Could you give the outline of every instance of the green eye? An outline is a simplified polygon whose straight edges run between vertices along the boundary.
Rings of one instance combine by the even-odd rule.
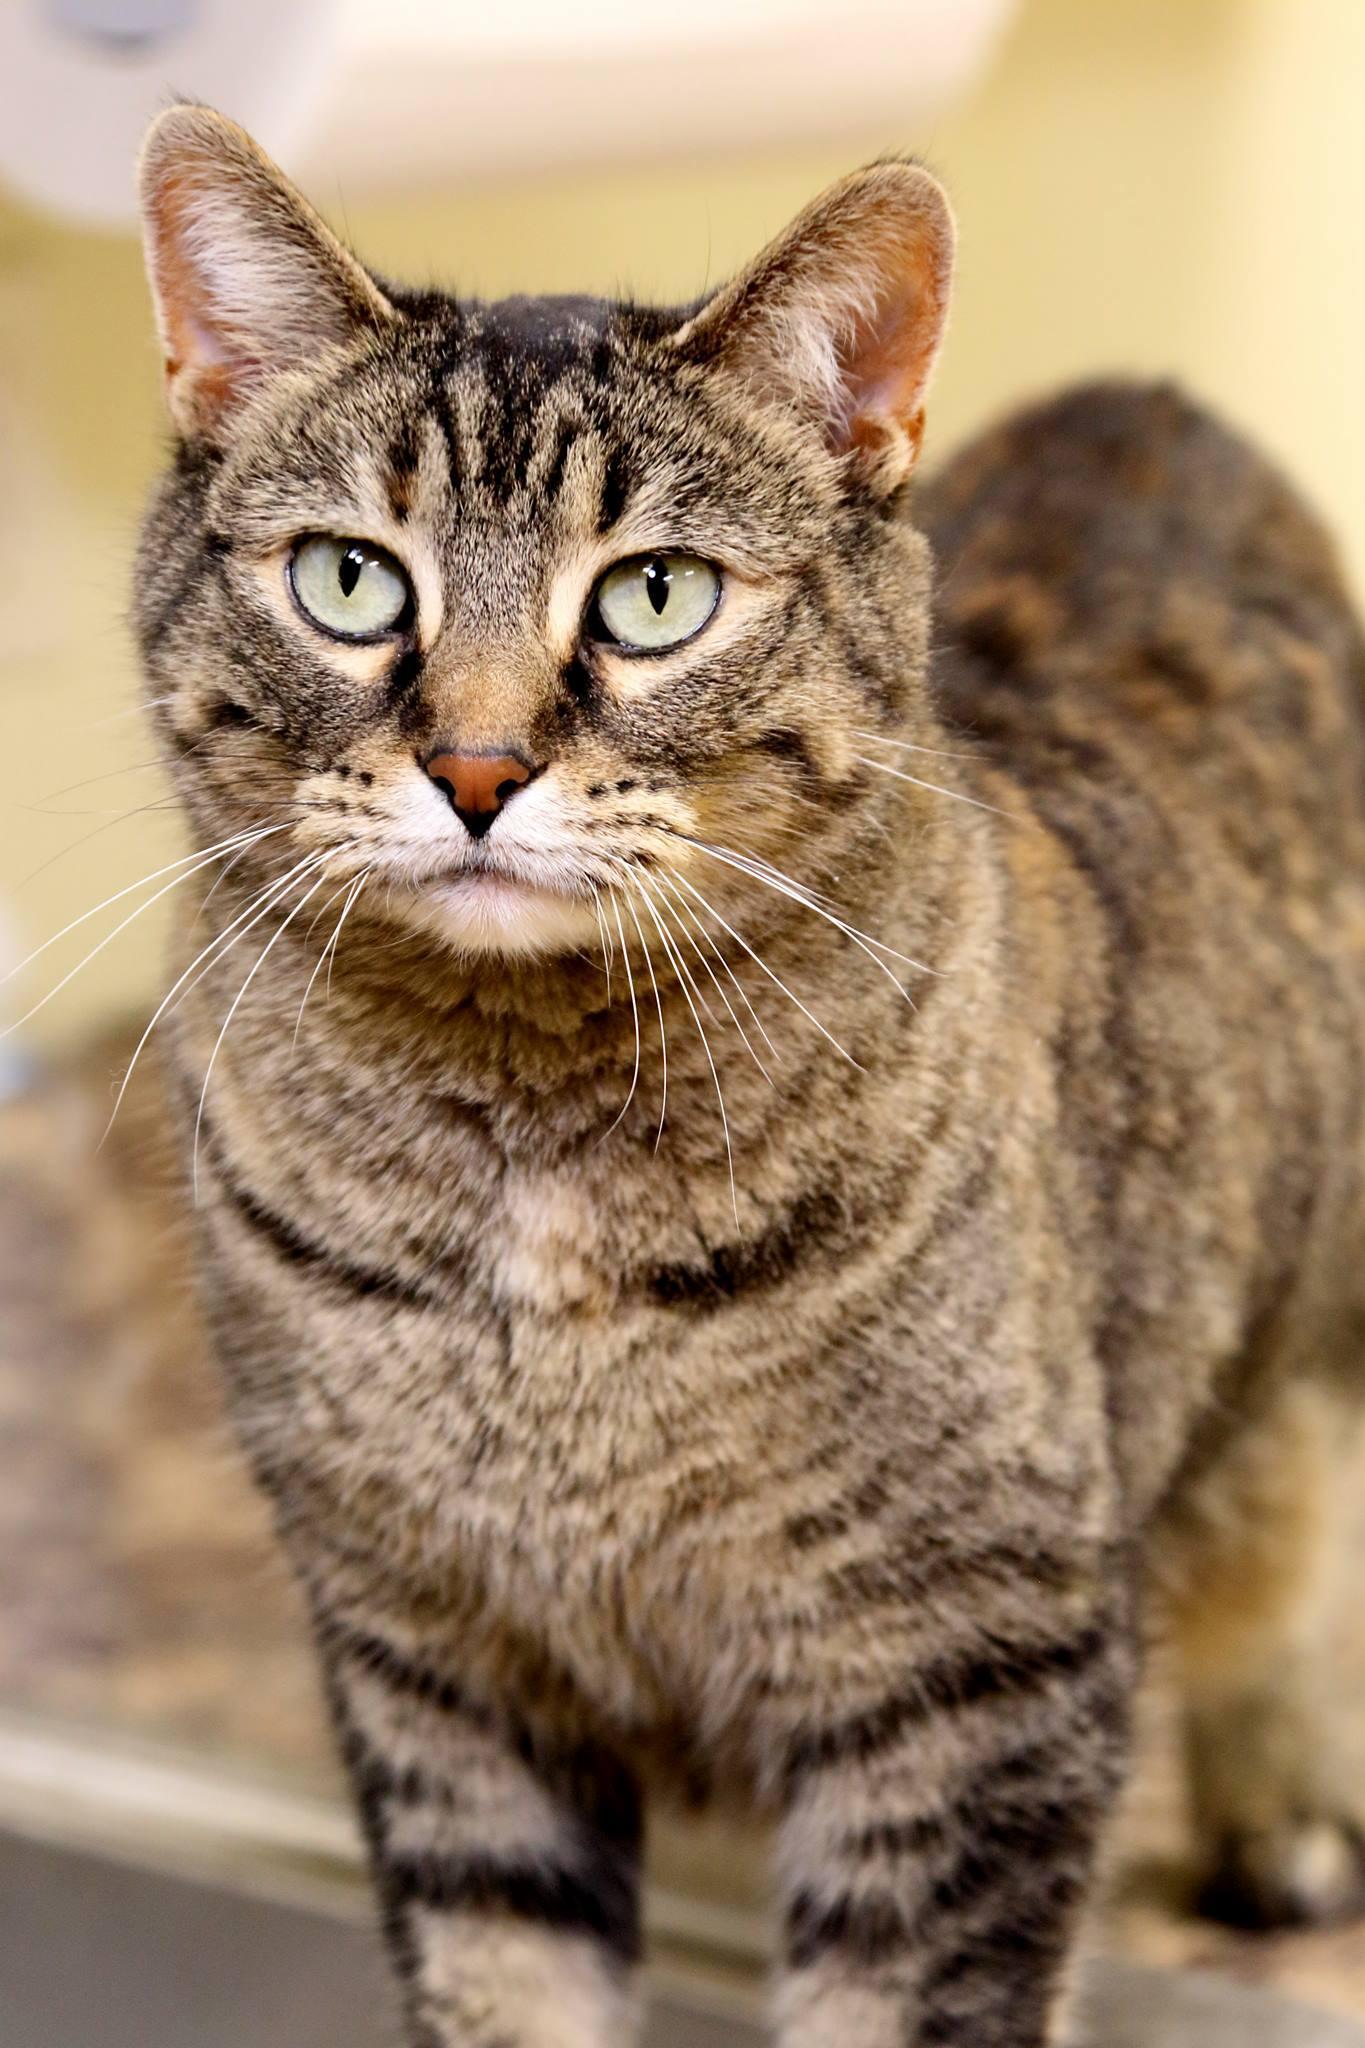
[[[672,647],[692,637],[708,622],[720,598],[720,573],[710,564],[694,556],[671,553],[634,557],[609,569],[596,590],[595,611],[603,636],[627,652],[650,652]]]
[[[379,638],[395,630],[412,607],[411,591],[406,577],[392,557],[369,542],[315,535],[297,545],[287,571],[294,598],[307,617],[334,638],[363,641]]]

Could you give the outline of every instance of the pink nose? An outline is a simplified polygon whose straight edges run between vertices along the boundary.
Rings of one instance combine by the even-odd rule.
[[[478,838],[488,831],[502,807],[531,779],[533,770],[520,756],[439,752],[426,760],[425,769],[430,778],[443,789],[457,815],[472,835]]]

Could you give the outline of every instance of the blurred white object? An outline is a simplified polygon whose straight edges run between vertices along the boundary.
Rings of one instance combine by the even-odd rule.
[[[333,0],[0,0],[0,181],[47,209],[86,223],[115,225],[133,219],[133,165],[143,130],[154,111],[178,95],[200,98],[221,106],[257,133],[271,150],[291,157],[316,121],[334,81],[340,10]]]
[[[62,0],[0,0],[0,177],[33,201],[74,218],[112,224],[132,217],[131,163],[147,117],[177,93],[206,100],[242,121],[302,179],[344,175],[348,192],[430,184],[455,176],[742,150],[855,132],[890,151],[903,146],[977,78],[1017,0],[695,0],[680,14],[630,0],[500,0]]]

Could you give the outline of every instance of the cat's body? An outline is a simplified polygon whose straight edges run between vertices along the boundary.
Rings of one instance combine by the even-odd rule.
[[[446,2048],[607,2048],[629,2034],[642,1790],[758,1805],[778,1819],[788,1955],[778,2003],[784,2048],[1036,2048],[1046,2040],[1124,1746],[1148,1578],[1176,1591],[1195,1685],[1196,1750],[1241,1716],[1252,1795],[1209,1795],[1230,1881],[1269,1910],[1334,1910],[1355,1886],[1358,1843],[1307,1728],[1317,1700],[1297,1643],[1333,1436],[1361,1385],[1365,985],[1365,703],[1356,626],[1317,529],[1265,467],[1170,393],[1098,389],[1026,418],[959,460],[925,503],[940,578],[930,663],[929,550],[893,498],[918,442],[919,362],[897,431],[851,402],[837,429],[854,487],[795,418],[686,351],[708,321],[570,304],[469,313],[445,301],[370,300],[332,246],[310,260],[362,304],[355,353],[280,371],[236,440],[217,431],[222,360],[186,379],[162,247],[163,323],[190,446],[148,525],[139,613],[153,695],[201,842],[280,816],[303,867],[253,929],[273,943],[235,1005],[250,956],[229,950],[188,990],[177,1027],[187,1134],[196,1128],[204,1290],[242,1436],[310,1598],[419,2040]],[[615,944],[449,940],[440,909],[348,887],[386,831],[403,832],[410,892],[422,765],[457,744],[563,785],[538,875],[593,847],[592,893]],[[665,542],[736,563],[709,670],[635,666],[599,640],[581,654],[560,578]],[[369,535],[407,565],[420,623],[392,656],[350,644],[333,679],[267,584],[289,527]],[[210,933],[251,910],[271,839],[245,844],[207,906]],[[173,215],[198,177],[210,117],[187,114],[157,205]],[[1209,1670],[1198,1598],[1215,1572],[1249,1579]],[[1277,1505],[1270,1567],[1250,1573],[1235,1507]],[[778,295],[822,259],[808,224],[759,280]],[[718,356],[751,348],[752,279],[721,308]],[[467,865],[533,815],[534,785],[476,831]],[[339,907],[347,910],[330,989],[308,984]],[[851,185],[832,211],[831,245],[857,227]],[[919,251],[913,289],[933,299],[940,270]]]

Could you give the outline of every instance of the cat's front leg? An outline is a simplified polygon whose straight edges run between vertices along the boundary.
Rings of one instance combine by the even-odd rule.
[[[637,2036],[635,1968],[639,1952],[640,1796],[633,1776],[612,1755],[560,1716],[539,1728],[460,1681],[452,1664],[414,1647],[403,1631],[324,1617],[318,1627],[334,1714],[357,1796],[414,2048],[626,2048]]]
[[[996,1640],[904,1664],[894,1685],[823,1716],[808,1709],[787,1731],[784,1816],[779,1840],[786,1951],[777,1992],[780,2048],[1051,2048],[1059,2041],[1067,1962],[1090,1881],[1100,1829],[1123,1773],[1134,1662],[1126,1626],[1099,1617],[1049,1616],[1040,1602],[1035,1626],[1017,1641]]]

